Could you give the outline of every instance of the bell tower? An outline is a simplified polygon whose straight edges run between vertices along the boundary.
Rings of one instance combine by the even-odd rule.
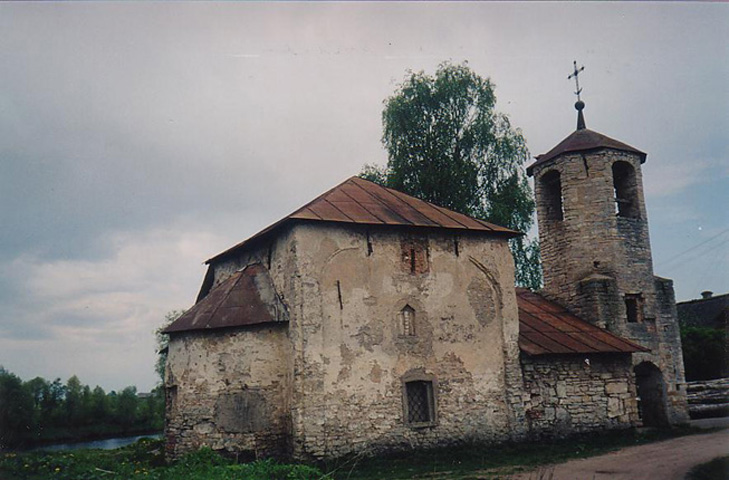
[[[573,73],[567,78],[576,80],[577,88],[577,129],[527,168],[527,174],[534,177],[540,244],[544,276],[544,294],[596,325],[649,348],[650,352],[633,354],[633,358],[644,423],[657,425],[682,422],[688,419],[683,362],[672,281],[654,276],[646,208],[644,198],[641,166],[646,160],[646,154],[638,149],[587,128],[583,112],[585,104],[580,97],[581,89],[577,80],[584,67],[578,69],[575,61]],[[651,376],[640,393],[642,372],[650,372]]]

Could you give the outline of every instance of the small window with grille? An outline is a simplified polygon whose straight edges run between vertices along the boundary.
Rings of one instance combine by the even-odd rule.
[[[405,383],[405,405],[406,409],[405,416],[408,424],[415,426],[427,426],[435,423],[435,404],[433,390],[433,382],[429,381],[418,380]]]

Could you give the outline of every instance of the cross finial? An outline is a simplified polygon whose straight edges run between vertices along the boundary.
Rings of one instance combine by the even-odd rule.
[[[574,69],[572,73],[568,76],[568,80],[574,78],[576,85],[576,89],[575,93],[577,96],[578,101],[581,101],[580,96],[582,90],[579,85],[579,80],[578,75],[584,70],[584,66],[577,68],[577,62],[573,60]]]
[[[582,101],[580,97],[582,90],[579,85],[579,73],[584,70],[584,66],[578,68],[576,60],[573,63],[574,68],[572,74],[568,75],[568,80],[575,78],[576,88],[575,94],[577,95],[577,102],[575,103],[575,107],[578,111],[577,130],[586,129],[584,117],[582,110],[584,109],[585,105]]]

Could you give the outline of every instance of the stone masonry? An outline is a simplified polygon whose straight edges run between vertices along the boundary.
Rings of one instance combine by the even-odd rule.
[[[532,357],[522,355],[522,364],[525,390],[530,399],[526,404],[526,416],[531,434],[541,437],[561,437],[574,433],[610,429],[624,429],[638,424],[638,412],[635,400],[636,393],[629,354],[583,356],[567,355]]]
[[[547,161],[533,165],[541,250],[545,285],[542,293],[594,324],[651,349],[633,356],[634,366],[646,362],[658,366],[665,386],[666,413],[671,424],[687,420],[685,386],[682,353],[671,280],[654,277],[641,173],[642,154],[610,148],[597,148],[574,152],[567,152]],[[562,208],[562,219],[553,212],[558,202]],[[635,310],[629,313],[631,301]],[[618,205],[624,208],[626,213],[620,212]],[[616,203],[616,193],[622,197]]]
[[[266,243],[211,264],[213,289],[247,264],[267,264],[276,289],[289,308],[289,323],[275,327],[172,335],[170,345],[166,385],[169,399],[167,437],[170,457],[203,445],[222,450],[308,459],[329,458],[356,452],[440,446],[468,442],[487,442],[523,438],[525,430],[517,340],[518,320],[514,291],[513,264],[506,240],[482,235],[330,225],[298,224]],[[432,383],[434,418],[426,424],[412,425],[406,417],[405,383],[412,380]],[[403,311],[411,309],[412,335],[403,330]]]

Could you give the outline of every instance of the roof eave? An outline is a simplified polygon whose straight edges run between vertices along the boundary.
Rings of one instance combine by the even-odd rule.
[[[546,154],[535,157],[536,161],[534,162],[525,169],[528,176],[533,176],[533,172],[536,167],[542,167],[563,156],[568,154],[593,152],[601,150],[610,150],[629,153],[638,155],[640,158],[640,163],[642,164],[646,162],[647,154],[643,152],[636,150],[621,149],[607,146],[601,146],[585,149],[567,150],[545,158]]]
[[[463,232],[510,239],[526,235],[524,232],[503,228],[502,230],[492,231],[478,230],[463,228],[454,228],[413,225],[386,225],[375,223],[360,223],[336,222],[324,220],[299,219],[286,217],[236,245],[206,260],[204,264],[209,265],[214,262],[240,251],[253,245],[276,233],[286,226],[298,223],[313,223],[347,225],[370,227],[380,227],[404,229],[408,228],[412,229],[437,230],[452,232]]]

